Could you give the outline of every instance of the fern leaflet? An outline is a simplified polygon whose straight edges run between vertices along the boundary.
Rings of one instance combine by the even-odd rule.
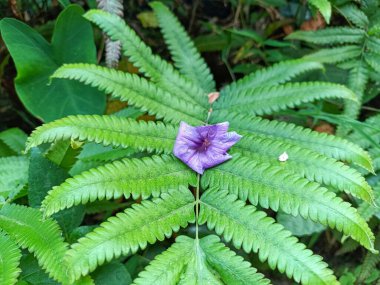
[[[340,45],[346,43],[362,43],[366,35],[364,30],[356,28],[340,27],[336,27],[332,28],[328,28],[320,30],[314,31],[298,31],[294,32],[285,38],[292,40],[300,40],[316,44],[325,45],[331,45],[338,44]]]
[[[17,245],[6,235],[0,231],[0,284],[10,284],[8,285],[16,284],[18,276],[21,270],[20,271],[19,265],[21,257],[21,253]]]
[[[365,247],[371,251],[376,252],[373,245],[374,237],[368,225],[358,214],[355,208],[331,192],[317,184],[283,171],[280,166],[276,166],[266,163],[257,163],[245,158],[237,158],[216,167],[208,170],[203,177],[202,182],[204,186],[226,187],[230,193],[238,195],[241,200],[248,200],[254,205],[260,204],[263,208],[270,208],[276,211],[281,210],[288,214],[299,215],[306,219],[308,218],[314,221],[338,230],[358,241]]]
[[[123,20],[108,13],[100,10],[91,10],[84,14],[84,17],[96,24],[113,40],[121,42],[125,54],[139,69],[139,70],[149,77],[162,89],[191,103],[198,103],[204,106],[207,106],[207,96],[202,90],[181,76],[170,64],[163,60],[158,56],[153,54],[150,47],[146,46],[131,28],[127,26]]]
[[[206,109],[196,104],[189,105],[186,101],[180,99],[158,88],[153,84],[142,78],[135,75],[95,65],[87,64],[66,64],[59,68],[52,76],[54,78],[63,78],[74,79],[97,88],[103,92],[110,93],[115,97],[119,98],[123,101],[127,101],[131,104],[145,111],[149,110],[150,113],[155,115],[159,118],[163,118],[168,121],[180,122],[182,120],[195,124],[201,124],[206,113]]]
[[[330,98],[339,98],[351,100],[356,100],[355,94],[347,88],[341,85],[322,82],[287,83],[283,85],[259,88],[248,90],[235,94],[230,98],[225,98],[221,97],[214,106],[215,110],[224,109],[234,112],[238,111],[243,113],[260,115],[267,114],[271,114],[280,110],[284,110],[290,107],[294,107],[300,104],[313,101],[317,99]]]
[[[348,141],[341,138],[323,133],[319,133],[293,124],[274,120],[270,121],[262,118],[232,112],[222,111],[214,111],[210,122],[215,123],[223,121],[229,121],[231,129],[237,131],[241,134],[263,135],[271,139],[289,143],[296,145],[302,148],[306,148],[333,158],[340,160],[354,163],[366,169],[371,172],[373,172],[372,160],[368,153],[358,146]]]
[[[69,268],[66,268],[65,264],[62,264],[67,249],[67,245],[63,240],[58,224],[51,219],[44,220],[40,211],[35,209],[17,205],[4,205],[0,212],[0,228],[15,240],[17,244],[23,248],[26,248],[35,255],[41,267],[47,271],[52,278],[65,284],[70,274]]]
[[[327,63],[331,64],[334,63],[338,63],[346,61],[356,57],[360,56],[362,51],[361,47],[360,47],[356,45],[345,45],[347,46],[324,49],[321,49],[316,52],[307,55],[303,57],[303,59],[313,61],[317,61],[323,63]]]
[[[369,20],[368,18],[363,11],[362,11],[356,6],[352,4],[347,4],[337,10],[344,16],[344,17],[358,27],[362,29],[366,29],[367,28],[369,24]]]
[[[290,60],[281,62],[274,65],[257,71],[244,77],[236,82],[231,83],[222,89],[221,94],[221,98],[225,97],[228,98],[233,98],[234,94],[242,92],[255,88],[266,86],[273,86],[279,84],[284,83],[290,80],[296,76],[305,72],[318,69],[323,69],[323,65],[319,63],[315,62],[311,62],[300,60]]]
[[[209,267],[213,272],[213,274],[218,276],[224,284],[237,284],[235,285],[251,284],[264,285],[269,284],[269,280],[263,279],[263,275],[258,273],[251,265],[221,243],[218,237],[214,236],[207,236],[197,241],[186,236],[178,236],[174,244],[166,251],[156,257],[144,271],[140,273],[138,278],[132,283],[137,285],[150,284],[164,285],[187,284],[201,284],[200,280],[196,280],[198,276],[189,274],[187,275],[183,274],[191,261],[198,257],[204,267]]]
[[[217,234],[222,235],[226,241],[231,241],[234,246],[238,248],[243,248],[245,252],[259,252],[259,258],[262,262],[267,260],[270,267],[273,269],[277,267],[280,272],[285,272],[288,277],[293,277],[294,280],[303,284],[327,284],[325,285],[339,284],[332,272],[322,260],[320,256],[313,255],[311,251],[306,249],[304,245],[298,242],[296,238],[291,236],[291,233],[285,230],[271,218],[267,217],[265,213],[257,210],[254,206],[245,206],[244,202],[237,200],[235,195],[230,195],[225,191],[217,191],[214,189],[210,189],[202,195],[201,200],[200,223],[206,223],[210,229],[214,229]]]
[[[285,171],[289,171],[313,181],[333,187],[338,190],[346,192],[362,199],[370,203],[374,202],[373,192],[371,188],[359,172],[336,160],[317,153],[308,149],[304,149],[287,142],[282,142],[257,135],[246,135],[241,140],[233,149],[232,152],[236,151],[250,157],[255,161],[268,162],[274,165],[281,166]],[[290,158],[284,163],[279,162],[278,158],[285,150]]]
[[[0,196],[3,196],[5,198],[16,195],[28,182],[28,172],[29,162],[27,158],[23,156],[12,156],[0,158],[0,171],[1,175],[0,186]]]
[[[183,75],[196,85],[200,87],[205,93],[209,93],[215,90],[215,83],[212,75],[208,67],[183,27],[178,20],[170,11],[167,7],[160,2],[153,2],[149,4],[153,8],[163,35],[171,53],[176,66]]]
[[[180,227],[186,227],[189,222],[194,222],[194,198],[191,192],[187,188],[181,187],[162,194],[160,198],[156,198],[151,201],[146,200],[139,204],[135,204],[131,209],[127,209],[124,213],[119,213],[116,217],[112,217],[84,237],[78,240],[67,253],[67,262],[73,270],[75,278],[78,279],[81,275],[85,275],[94,270],[97,266],[123,255],[136,252],[140,248],[145,248],[148,243],[153,243],[157,240],[161,241],[171,236],[173,231],[178,231]]]
[[[154,156],[141,159],[126,159],[107,164],[90,170],[67,180],[62,184],[53,188],[48,194],[43,202],[41,207],[45,214],[49,216],[65,208],[68,208],[74,205],[83,204],[97,200],[118,198],[122,196],[128,198],[132,195],[135,200],[139,197],[146,199],[150,196],[157,197],[165,190],[176,188],[181,185],[186,186],[190,184],[195,186],[196,182],[196,175],[184,164],[175,158],[168,156]]]
[[[148,122],[113,116],[82,115],[70,116],[38,127],[31,135],[28,139],[26,146],[26,150],[44,143],[50,143],[59,140],[71,139],[72,140],[89,141],[109,145],[126,147],[130,146],[140,150],[144,150],[171,153],[173,148],[174,142],[177,132],[174,126],[161,123]]]

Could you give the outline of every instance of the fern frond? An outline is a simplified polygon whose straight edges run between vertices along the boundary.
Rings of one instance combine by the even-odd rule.
[[[326,28],[321,30],[313,31],[298,31],[294,32],[286,37],[286,39],[291,40],[298,40],[305,41],[311,43],[323,45],[336,45],[334,44],[340,45],[346,43],[350,44],[353,43],[362,43],[364,40],[366,35],[364,30],[356,28],[340,27],[335,27],[333,28]]]
[[[380,58],[380,54],[372,53],[368,53],[364,55],[364,58],[368,65],[372,67],[377,73],[380,72],[380,62],[379,64]]]
[[[215,123],[223,121],[229,121],[232,129],[243,135],[248,134],[255,135],[259,134],[274,140],[278,140],[281,142],[285,142],[297,145],[302,148],[306,148],[333,158],[340,160],[355,163],[373,173],[372,160],[368,153],[358,146],[344,139],[331,135],[316,132],[306,128],[303,128],[294,124],[273,120],[271,121],[257,117],[225,111],[214,111],[211,117],[211,122]]]
[[[380,115],[375,115],[365,120],[365,124],[369,126],[375,127],[376,128],[364,127],[363,126],[362,131],[366,133],[366,135],[370,137],[374,140],[378,142],[380,142],[380,131],[377,129],[380,129],[380,119]],[[370,141],[361,133],[357,131],[353,131],[348,137],[350,141],[354,142],[364,148],[368,148],[372,145]]]
[[[160,198],[156,198],[151,201],[146,200],[139,204],[135,204],[131,209],[127,209],[124,213],[119,213],[116,217],[112,217],[84,237],[78,240],[67,253],[67,262],[73,269],[75,278],[78,279],[81,275],[85,275],[94,270],[97,266],[120,256],[135,252],[140,248],[145,248],[149,242],[151,244],[157,240],[161,241],[172,235],[173,231],[178,231],[180,227],[185,227],[190,222],[194,222],[194,198],[191,192],[185,187],[181,187],[162,194]]]
[[[82,115],[70,116],[42,125],[34,130],[28,140],[26,146],[26,150],[44,143],[50,143],[59,140],[69,139],[73,140],[88,141],[110,145],[127,147],[130,146],[140,150],[144,150],[171,153],[173,148],[177,132],[176,128],[172,125],[165,125],[159,122],[152,122],[138,121],[131,119],[114,116]]]
[[[257,71],[246,76],[239,80],[228,85],[221,90],[221,98],[225,97],[232,98],[236,94],[248,90],[265,86],[272,86],[289,81],[296,76],[306,72],[314,70],[323,69],[323,65],[319,63],[315,62],[311,62],[302,60],[289,60],[278,63],[274,65]]]
[[[21,252],[16,244],[6,235],[0,231],[0,284],[7,284],[11,285],[16,284],[18,276],[21,271],[19,267],[21,256]]]
[[[148,5],[152,7],[157,18],[161,31],[168,46],[176,67],[179,69],[180,73],[190,80],[193,83],[201,88],[206,94],[216,90],[215,83],[212,75],[206,63],[197,50],[194,44],[178,20],[162,2],[152,2]]]
[[[367,28],[369,24],[369,20],[365,13],[359,9],[356,5],[351,4],[347,4],[342,7],[338,8],[338,10],[347,20],[351,22],[355,25],[360,28],[365,29]]]
[[[316,52],[307,55],[303,57],[303,59],[313,61],[332,64],[333,63],[339,63],[344,61],[351,60],[360,56],[362,51],[361,47],[357,45],[345,45],[347,46],[337,47],[331,48],[321,49]]]
[[[215,110],[224,109],[235,112],[237,111],[249,114],[254,114],[258,115],[269,114],[305,103],[319,99],[330,98],[339,98],[351,100],[356,100],[355,94],[350,90],[342,85],[324,82],[303,82],[301,83],[287,83],[282,85],[252,89],[237,93],[230,97],[222,97],[215,103],[214,108]]]
[[[154,260],[146,267],[144,271],[140,272],[139,275],[133,282],[134,285],[144,285],[148,284],[163,285],[174,285],[178,284],[181,275],[191,256],[193,252],[194,246],[194,240],[186,236],[178,236],[174,244],[160,255],[156,256]]]
[[[364,282],[371,274],[376,268],[377,266],[380,262],[380,255],[369,252],[368,252],[365,257],[363,261],[359,275],[357,280],[358,284],[363,284],[366,282]],[[378,249],[380,245],[378,241],[380,237],[379,233],[376,237],[376,246]]]
[[[260,204],[263,208],[270,208],[275,211],[281,210],[287,214],[300,215],[304,218],[314,221],[338,230],[351,237],[356,240],[369,250],[375,251],[373,245],[374,237],[368,225],[358,214],[356,210],[351,205],[319,185],[302,178],[296,175],[290,174],[282,170],[281,166],[274,166],[268,163],[257,163],[245,158],[235,158],[228,162],[208,170],[204,175],[202,180],[203,186],[226,187],[229,192],[238,195],[241,200],[248,200],[254,205]]]
[[[63,262],[64,256],[67,250],[67,244],[63,241],[62,234],[57,223],[51,219],[43,219],[42,214],[39,210],[27,207],[17,205],[7,204],[0,210],[0,228],[4,231],[22,248],[26,248],[35,255],[40,266],[50,274],[48,275],[56,280],[67,284],[67,278],[69,278],[70,272]]]
[[[369,51],[379,54],[380,52],[380,39],[375,37],[369,37],[366,43],[366,47],[367,47]]]
[[[144,44],[134,31],[129,27],[125,23],[123,20],[108,13],[100,10],[91,10],[84,14],[84,17],[97,25],[113,40],[121,42],[124,53],[139,70],[149,77],[162,89],[181,99],[186,100],[191,103],[198,103],[204,106],[208,105],[207,97],[203,90],[194,85],[179,74],[170,64],[163,60],[158,56],[153,54],[151,48]]]
[[[285,171],[292,172],[300,176],[319,183],[334,187],[337,190],[346,192],[364,200],[370,203],[374,203],[374,197],[372,189],[361,174],[356,170],[336,160],[307,149],[301,148],[285,141],[280,141],[258,135],[245,135],[231,151],[241,153],[246,156],[252,157],[256,161],[267,162],[279,166]],[[285,162],[279,162],[278,158],[285,150],[290,158]]]
[[[263,274],[257,273],[256,269],[251,267],[251,265],[221,243],[218,237],[211,235],[203,238],[198,241],[186,236],[180,236],[176,238],[176,242],[167,250],[156,257],[138,277],[133,284],[138,285],[148,284],[163,285],[188,284],[203,284],[199,279],[200,272],[194,272],[185,276],[184,271],[186,270],[190,273],[194,266],[188,264],[196,258],[203,267],[209,267],[213,270],[213,274],[218,276],[224,284],[234,284],[238,285],[249,284],[265,285],[269,284],[269,280],[263,278]],[[204,269],[200,269],[201,273]]]
[[[18,193],[28,182],[28,171],[29,163],[28,159],[24,156],[12,156],[0,158],[0,171],[1,175],[0,184],[0,196],[6,198],[10,195],[14,195]]]
[[[128,102],[143,110],[155,115],[159,118],[163,118],[168,121],[179,122],[182,120],[195,124],[201,124],[204,117],[207,112],[206,109],[196,104],[189,105],[187,101],[181,100],[167,92],[165,92],[146,80],[134,74],[130,74],[92,64],[65,64],[57,70],[52,76],[54,78],[63,78],[76,80],[92,86],[96,87],[100,90],[111,94],[115,97]]]
[[[308,0],[309,4],[313,6],[318,9],[327,23],[330,23],[331,14],[332,10],[331,3],[328,1],[330,0]]]
[[[4,142],[10,149],[16,153],[20,153],[19,154],[23,151],[27,137],[27,135],[21,129],[17,128],[10,128],[0,132],[0,141]]]
[[[271,218],[267,217],[265,213],[257,210],[254,206],[247,206],[234,195],[230,195],[225,191],[215,191],[215,189],[210,189],[202,195],[201,199],[200,216],[200,223],[206,223],[210,229],[214,229],[217,234],[222,235],[227,242],[231,241],[234,246],[238,248],[243,248],[245,252],[259,252],[259,258],[262,262],[268,261],[269,266],[273,269],[277,267],[281,274],[285,272],[288,277],[304,284],[327,284],[325,285],[339,284],[332,272],[322,260],[320,256],[315,255],[302,244],[298,242],[297,238],[291,236],[291,233],[285,230]]]
[[[263,278],[264,276],[258,272],[255,268],[251,267],[250,263],[243,260],[243,258],[237,255],[223,244],[217,236],[212,235],[204,237],[200,241],[200,246],[205,254],[207,262],[212,268],[218,272],[225,284],[232,284],[241,285],[250,284],[265,285],[271,282],[267,279]]]
[[[345,104],[344,114],[351,118],[357,118],[360,112],[362,100],[364,93],[368,80],[368,71],[366,67],[365,68],[365,63],[360,60],[355,64],[356,66],[351,69],[349,73],[347,85],[355,93],[357,100],[355,101],[346,101]],[[345,126],[341,126],[341,130],[338,130],[338,134],[341,134],[345,132]]]
[[[157,197],[165,190],[176,188],[181,185],[186,186],[190,184],[196,186],[196,176],[194,172],[184,164],[175,158],[170,156],[155,156],[139,159],[126,159],[101,166],[82,173],[72,178],[67,179],[63,184],[56,186],[49,192],[42,204],[41,208],[44,212],[44,214],[49,216],[63,209],[68,208],[74,205],[83,204],[97,200],[118,198],[122,196],[128,198],[132,195],[135,200],[139,197],[146,199],[150,196]]]

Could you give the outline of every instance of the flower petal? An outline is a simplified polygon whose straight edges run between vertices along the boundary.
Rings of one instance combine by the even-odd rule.
[[[176,157],[177,157],[199,174],[203,174],[204,170],[206,169],[222,163],[231,158],[231,155],[227,154],[227,152],[235,143],[241,139],[241,136],[234,132],[228,132],[229,123],[225,122],[214,125],[193,127],[183,122],[181,122],[174,147],[173,152]]]

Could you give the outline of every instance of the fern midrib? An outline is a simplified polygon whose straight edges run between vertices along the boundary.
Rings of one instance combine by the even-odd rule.
[[[248,229],[248,233],[253,231],[243,223],[242,223],[240,219],[236,219],[235,217],[232,217],[222,211],[222,209],[215,208],[215,207],[202,201],[199,202],[202,203],[207,206],[206,207],[213,209],[212,210],[220,215],[221,214],[228,220],[233,220],[235,224],[237,224],[241,227],[245,229]],[[320,281],[322,285],[323,284],[330,285],[327,283],[325,283],[323,279],[320,279],[318,273],[313,270],[314,268],[309,266],[301,259],[299,259],[297,255],[293,255],[291,250],[287,250],[286,254],[292,256],[293,260],[297,260],[298,267],[299,266],[308,269],[308,272],[313,272],[313,275],[317,277]],[[256,236],[260,236],[262,240],[267,240],[261,233],[257,232]],[[285,251],[286,250],[281,247],[277,246],[276,248],[278,248],[280,253],[281,252],[285,252]],[[275,245],[273,246],[280,245],[276,242],[276,238],[275,241],[271,240],[271,245]],[[249,235],[251,236],[255,236],[256,235],[254,234]],[[250,251],[253,251],[252,247]]]

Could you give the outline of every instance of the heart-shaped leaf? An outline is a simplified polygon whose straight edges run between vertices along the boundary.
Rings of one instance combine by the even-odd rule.
[[[31,113],[44,121],[51,121],[72,114],[100,114],[104,112],[106,99],[105,95],[93,88],[75,81],[65,80],[55,80],[49,85],[49,76],[64,63],[96,63],[96,52],[91,25],[82,17],[83,9],[77,5],[69,5],[58,17],[51,43],[49,43],[31,27],[15,19],[7,18],[0,21],[0,28],[2,37],[15,63],[17,70],[17,76],[15,83],[18,95],[25,106]]]

